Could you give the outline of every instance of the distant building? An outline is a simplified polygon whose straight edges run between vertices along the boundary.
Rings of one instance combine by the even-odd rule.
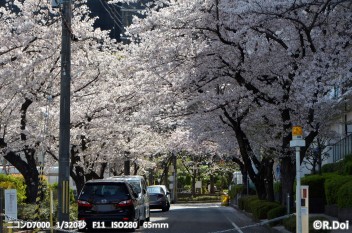
[[[99,18],[95,21],[94,27],[100,28],[103,30],[111,30],[110,34],[111,38],[115,38],[117,41],[128,42],[128,39],[125,34],[125,27],[126,27],[132,24],[133,16],[142,17],[139,11],[145,8],[145,4],[150,0],[141,0],[136,3],[124,4],[126,3],[109,4],[104,0],[88,0],[87,4],[91,11],[91,16],[94,17],[98,16]]]

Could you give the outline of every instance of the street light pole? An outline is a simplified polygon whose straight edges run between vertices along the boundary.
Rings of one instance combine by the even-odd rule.
[[[302,225],[301,208],[301,193],[300,189],[301,185],[300,168],[300,147],[298,146],[296,146],[296,186],[296,211],[297,231],[295,232],[300,233],[302,233]]]
[[[65,222],[69,222],[69,179],[70,175],[69,168],[70,140],[70,93],[71,71],[71,4],[71,0],[61,0],[62,6],[62,37],[61,60],[61,83],[60,106],[60,123],[59,146],[59,172],[58,195],[58,220],[60,223]]]
[[[298,126],[294,126],[292,129],[292,139],[290,142],[290,147],[295,147],[296,151],[296,232],[298,233],[302,233],[302,226],[301,207],[301,186],[300,165],[300,147],[304,147],[305,145],[305,140],[303,140],[303,134],[302,127]]]

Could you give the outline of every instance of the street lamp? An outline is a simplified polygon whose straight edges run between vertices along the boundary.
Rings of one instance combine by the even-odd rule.
[[[302,127],[298,126],[294,126],[293,128],[292,126],[292,139],[290,142],[290,147],[295,147],[296,151],[296,203],[296,232],[298,233],[302,233],[302,228],[301,207],[301,187],[300,166],[300,147],[305,147],[305,141],[303,138],[303,134]]]

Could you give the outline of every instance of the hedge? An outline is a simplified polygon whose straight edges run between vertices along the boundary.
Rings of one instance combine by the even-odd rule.
[[[267,216],[267,218],[268,220],[277,218],[285,215],[287,210],[286,209],[284,206],[280,205],[268,211]],[[276,224],[281,224],[282,222],[282,220],[281,220],[274,222],[270,223],[271,226],[278,225]]]
[[[341,186],[338,190],[338,194],[337,203],[338,207],[343,208],[352,208],[352,181],[349,181]]]
[[[252,206],[252,210],[253,216],[257,219],[265,219],[269,218],[267,216],[268,211],[280,206],[278,203],[261,200],[257,202]]]
[[[239,198],[238,202],[238,206],[241,210],[245,210],[245,207],[247,207],[247,210],[248,208],[248,203],[253,200],[258,200],[258,197],[256,195],[252,195],[250,196],[243,196],[240,198]]]
[[[337,204],[338,194],[338,192],[337,192],[342,185],[350,181],[351,180],[351,176],[343,176],[336,174],[335,174],[332,176],[327,177],[324,186],[325,190],[326,202],[328,205]]]
[[[348,155],[342,160],[338,162],[326,164],[322,166],[321,171],[324,173],[333,173],[331,172],[337,173],[341,175],[352,175],[352,155]]]

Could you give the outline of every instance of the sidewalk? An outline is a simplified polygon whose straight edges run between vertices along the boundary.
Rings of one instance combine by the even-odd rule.
[[[282,225],[275,226],[271,227],[267,224],[265,226],[272,229],[272,232],[277,233],[292,233],[292,232],[288,230]],[[320,216],[325,218],[329,220],[330,222],[330,227],[332,223],[334,221],[342,222],[337,219],[337,218],[324,214],[310,214],[310,217]],[[352,223],[350,220],[349,225],[349,229],[343,230],[339,229],[333,230],[331,230],[331,233],[352,233]],[[231,203],[230,202],[230,206],[246,214],[247,216],[252,218],[251,214],[239,209],[238,206]]]

